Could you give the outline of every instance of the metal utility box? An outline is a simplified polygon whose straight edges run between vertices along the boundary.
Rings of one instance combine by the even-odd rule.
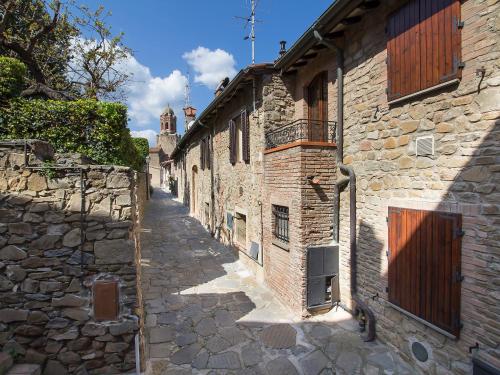
[[[339,254],[338,245],[333,246],[321,246],[309,247],[307,250],[307,307],[310,309],[322,308],[332,306],[332,304],[339,301],[339,282],[338,278],[339,262]]]

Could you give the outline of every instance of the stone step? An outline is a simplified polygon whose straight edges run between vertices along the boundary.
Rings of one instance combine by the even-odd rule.
[[[40,365],[34,364],[18,364],[13,367],[7,373],[7,375],[40,375],[42,374]]]
[[[13,361],[12,357],[8,354],[4,352],[0,352],[0,375],[4,375],[8,373],[6,372],[12,367],[13,363]]]

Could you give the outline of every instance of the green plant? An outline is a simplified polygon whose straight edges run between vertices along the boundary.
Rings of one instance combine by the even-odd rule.
[[[4,56],[0,56],[0,98],[2,100],[18,96],[21,92],[25,83],[25,78],[27,71],[25,64],[16,59]]]
[[[50,179],[54,179],[57,175],[56,170],[52,167],[54,167],[54,162],[52,161],[44,161],[42,164],[42,168],[40,171],[41,174]]]
[[[124,105],[117,103],[110,103],[87,99],[74,101],[34,100],[16,98],[9,101],[6,106],[0,108],[0,139],[38,139],[47,141],[53,145],[57,152],[76,152],[84,154],[100,164],[109,164],[129,166],[137,170],[142,169],[142,161],[131,138],[129,129],[127,127],[127,111]]]
[[[149,156],[149,143],[147,139],[146,138],[134,137],[132,140],[138,153],[142,160],[144,166],[146,158],[147,157]]]

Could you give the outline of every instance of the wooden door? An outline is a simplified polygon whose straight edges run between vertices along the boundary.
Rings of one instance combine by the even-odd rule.
[[[308,122],[308,141],[320,141],[324,142],[328,141],[327,112],[327,72],[322,72],[316,76],[307,88]]]

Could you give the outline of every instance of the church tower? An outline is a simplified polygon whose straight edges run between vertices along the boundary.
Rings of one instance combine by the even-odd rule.
[[[176,122],[177,118],[174,113],[173,109],[168,105],[167,106],[163,112],[160,117],[160,134],[176,134]]]

